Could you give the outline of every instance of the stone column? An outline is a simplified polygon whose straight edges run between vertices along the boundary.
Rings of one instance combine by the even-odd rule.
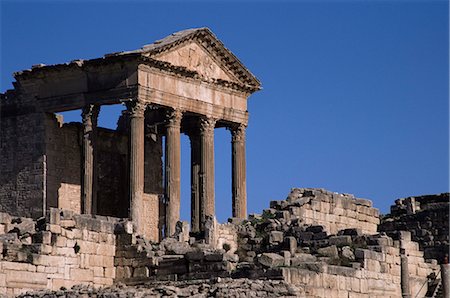
[[[247,215],[247,204],[246,181],[246,169],[245,146],[245,131],[246,127],[242,124],[231,129],[232,137],[232,216],[241,219],[245,219]]]
[[[142,234],[143,232],[142,219],[143,213],[143,201],[144,179],[144,118],[145,106],[143,103],[136,101],[127,102],[127,106],[129,113],[130,128],[129,143],[129,181],[130,203],[130,213],[129,215],[134,224],[136,232]]]
[[[405,298],[410,298],[411,296],[409,280],[409,276],[408,259],[406,255],[405,254],[404,249],[401,249],[401,257],[400,255],[401,261],[401,287],[402,297]]]
[[[167,127],[165,149],[165,184],[166,206],[166,219],[165,236],[172,236],[175,232],[176,225],[180,218],[180,175],[181,159],[180,136],[180,132],[182,113],[180,110],[174,110],[169,113]]]
[[[207,216],[213,216],[215,212],[214,191],[214,129],[216,120],[208,117],[208,118],[200,118],[200,153],[201,155],[200,162],[200,215],[201,228],[203,231]]]
[[[96,132],[97,122],[99,111],[99,106],[89,105],[83,108],[81,113],[82,119],[83,133],[82,152],[83,156],[82,171],[82,193],[81,212],[84,214],[93,214],[94,210],[95,194],[95,179],[94,175],[95,161],[95,154]]]
[[[201,159],[200,150],[200,137],[198,132],[193,131],[188,133],[190,139],[191,149],[191,230],[194,232],[200,232],[200,178],[200,157]]]
[[[445,264],[441,264],[441,271],[442,285],[442,289],[443,297],[449,297],[450,295],[450,264],[444,263]]]

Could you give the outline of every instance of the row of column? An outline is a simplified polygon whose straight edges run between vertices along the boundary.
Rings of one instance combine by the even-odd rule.
[[[201,231],[207,216],[211,216],[215,214],[214,189],[214,131],[216,119],[208,117],[200,117],[198,126],[190,129],[187,133],[190,137],[191,147],[191,225],[193,231]],[[146,105],[137,101],[132,101],[127,104],[129,115],[129,149],[130,172],[129,179],[130,216],[134,223],[139,234],[144,230],[141,221],[143,214],[144,168],[144,116]],[[172,110],[167,114],[165,160],[165,185],[166,211],[165,234],[172,235],[175,231],[175,227],[180,218],[180,175],[181,153],[180,138],[182,114],[181,110]],[[83,161],[82,196],[82,212],[89,214],[95,213],[95,166],[94,168],[96,131],[99,106],[90,105],[82,109],[83,127]],[[237,125],[230,128],[232,135],[232,217],[246,218],[246,185],[245,152],[245,125]]]

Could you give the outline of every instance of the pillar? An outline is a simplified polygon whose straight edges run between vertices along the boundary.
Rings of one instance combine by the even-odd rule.
[[[405,254],[404,249],[400,249],[402,250],[400,258],[401,258],[401,287],[402,297],[405,298],[410,298],[411,296],[410,286],[409,281],[409,273],[408,262],[408,258]]]
[[[198,131],[193,131],[188,133],[190,141],[191,149],[191,231],[196,232],[200,232],[200,183],[199,179],[200,171],[200,160],[201,156],[200,151],[200,137]]]
[[[83,134],[82,149],[83,158],[82,167],[82,192],[81,212],[84,214],[91,214],[95,213],[95,197],[96,199],[95,190],[95,154],[96,132],[97,122],[99,111],[99,106],[89,105],[83,108],[81,113],[82,119]]]
[[[450,264],[446,263],[442,264],[441,265],[441,270],[442,286],[442,290],[443,296],[441,297],[449,297],[450,295]]]
[[[200,176],[200,216],[201,228],[203,231],[207,216],[213,216],[215,212],[214,199],[214,129],[216,120],[208,117],[209,118],[200,118]]]
[[[143,208],[144,172],[144,118],[145,106],[143,103],[136,101],[132,101],[127,104],[129,115],[130,126],[129,147],[129,173],[130,211],[129,215],[134,224],[135,230],[138,234],[143,234],[142,217],[144,213]]]
[[[178,110],[174,110],[169,113],[166,127],[165,162],[165,184],[166,206],[166,219],[165,236],[172,236],[175,232],[176,225],[180,218],[180,170],[181,164],[180,131],[182,115],[182,112]]]
[[[247,204],[246,181],[246,170],[245,147],[245,131],[246,127],[244,125],[240,125],[231,129],[232,137],[232,216],[241,219],[245,219],[247,215]]]

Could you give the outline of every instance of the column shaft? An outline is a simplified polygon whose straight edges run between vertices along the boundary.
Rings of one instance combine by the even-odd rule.
[[[142,218],[143,214],[143,200],[144,178],[144,120],[145,104],[134,101],[128,104],[130,119],[129,155],[130,163],[129,185],[130,197],[130,216],[134,224],[137,233],[143,234]]]
[[[246,170],[245,147],[245,125],[241,125],[231,130],[232,134],[232,216],[241,219],[245,219],[247,214],[247,204],[246,181]]]
[[[95,180],[94,176],[95,160],[95,152],[96,130],[99,106],[89,105],[82,109],[83,136],[82,149],[83,156],[82,179],[82,197],[81,212],[84,214],[93,214],[94,200],[95,196],[94,189]]]
[[[207,216],[213,216],[215,212],[214,189],[214,134],[215,120],[211,118],[202,118],[200,122],[200,146],[201,150],[200,173],[200,209],[201,223],[202,231]]]
[[[182,111],[176,110],[169,113],[169,121],[167,125],[166,143],[165,166],[166,180],[165,178],[166,206],[166,231],[165,236],[172,236],[175,232],[176,224],[180,217],[180,167],[181,159],[180,136],[180,128],[182,116]]]
[[[200,141],[199,134],[195,132],[189,134],[191,149],[191,230],[194,232],[200,232],[200,182],[199,178],[200,170]]]

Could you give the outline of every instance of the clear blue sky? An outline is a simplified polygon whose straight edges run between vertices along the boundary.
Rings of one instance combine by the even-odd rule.
[[[274,199],[284,199],[292,187],[319,187],[338,192],[352,193],[359,197],[372,199],[375,206],[385,213],[396,198],[408,196],[444,192],[449,190],[449,92],[448,59],[449,49],[448,2],[428,0],[418,1],[367,1],[215,2],[107,2],[41,2],[1,1],[1,91],[11,88],[12,72],[28,68],[37,63],[54,64],[80,58],[85,59],[99,57],[106,53],[135,49],[181,29],[208,26],[261,81],[264,89],[249,98],[250,121],[247,133],[248,212],[259,212]],[[216,132],[216,207],[218,218],[222,221],[231,215],[231,153],[229,132],[219,128]],[[189,220],[189,145],[187,137],[182,137],[182,218]],[[106,127],[112,127],[117,119],[117,107],[102,110],[100,124]],[[77,112],[64,115],[67,121],[80,119]]]

